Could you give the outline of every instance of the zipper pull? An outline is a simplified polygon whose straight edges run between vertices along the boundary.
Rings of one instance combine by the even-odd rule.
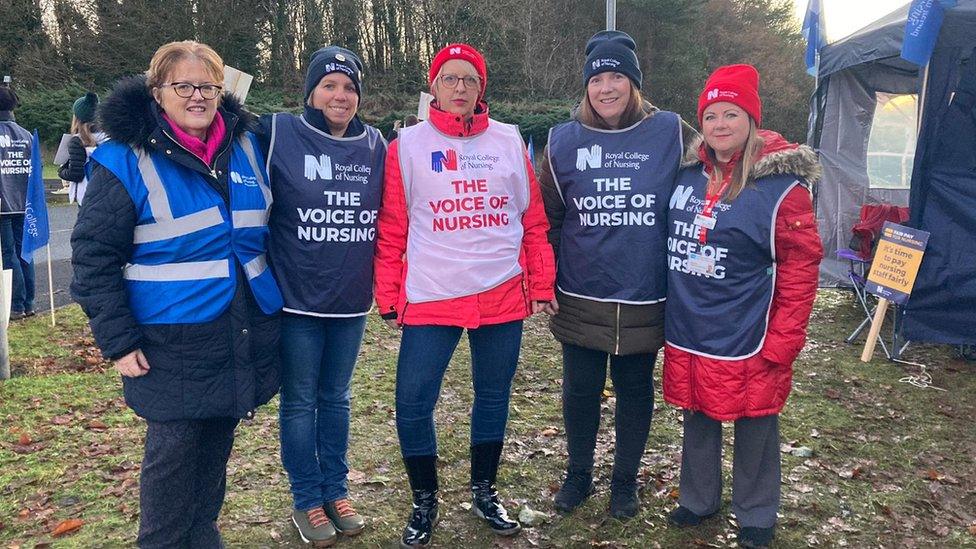
[[[211,177],[217,180],[217,174],[215,170],[216,169],[211,169],[210,172]]]

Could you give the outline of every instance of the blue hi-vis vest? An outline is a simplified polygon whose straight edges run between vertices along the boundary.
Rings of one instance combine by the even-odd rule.
[[[574,121],[555,126],[549,136],[549,160],[556,187],[565,205],[565,214],[561,231],[557,272],[557,285],[562,292],[573,296],[599,301],[633,304],[651,304],[666,299],[667,279],[664,257],[666,252],[666,202],[678,172],[682,150],[680,120],[675,113],[661,111],[628,128],[610,131],[591,128]]]
[[[271,265],[282,291],[286,312],[327,317],[364,316],[371,308],[377,213],[381,202],[386,142],[375,128],[367,126],[361,135],[350,137],[333,137],[311,126],[303,118],[286,113],[274,115],[268,165],[274,204],[269,223],[271,235]]]
[[[137,322],[144,324],[180,324],[212,321],[228,308],[234,296],[238,273],[234,260],[242,265],[256,302],[264,313],[269,314],[281,309],[282,298],[266,260],[268,235],[267,220],[271,205],[271,196],[252,135],[246,134],[232,144],[228,178],[230,211],[218,192],[197,172],[168,160],[162,151],[149,152],[113,141],[106,142],[93,153],[92,158],[119,178],[133,201],[137,217],[131,259],[122,272],[130,308]]]
[[[801,183],[793,175],[773,175],[762,178],[747,186],[733,202],[718,202],[713,209],[715,227],[706,231],[706,242],[701,244],[696,217],[703,209],[708,179],[701,165],[682,169],[669,203],[668,222],[668,302],[665,312],[665,338],[670,345],[695,354],[711,358],[734,360],[748,358],[761,350],[765,337],[776,276],[775,249],[775,221],[780,204],[790,190]],[[702,263],[711,267],[703,270]]]

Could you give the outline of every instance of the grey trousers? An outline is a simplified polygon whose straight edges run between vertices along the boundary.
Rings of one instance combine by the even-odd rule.
[[[756,418],[742,418],[734,422],[733,473],[732,508],[741,527],[769,528],[775,525],[780,499],[781,468],[779,443],[778,414]],[[686,410],[684,414],[684,430],[679,492],[679,504],[702,516],[716,513],[721,505],[722,481],[721,457],[722,451],[722,423],[700,413],[693,413]]]

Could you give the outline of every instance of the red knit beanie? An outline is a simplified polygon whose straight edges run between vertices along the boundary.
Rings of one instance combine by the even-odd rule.
[[[458,59],[466,61],[473,65],[480,79],[480,86],[479,99],[484,96],[487,80],[487,72],[485,59],[479,51],[470,45],[462,43],[450,44],[438,52],[433,59],[429,71],[429,84],[433,84],[434,80],[437,76],[443,64],[452,59]]]
[[[759,85],[759,74],[753,66],[745,64],[737,64],[719,67],[709,76],[699,97],[697,114],[700,124],[705,109],[711,104],[719,102],[728,102],[736,105],[743,109],[753,118],[757,127],[761,126],[761,116],[762,106],[758,91]]]

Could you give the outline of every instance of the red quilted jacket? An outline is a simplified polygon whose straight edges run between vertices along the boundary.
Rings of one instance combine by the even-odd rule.
[[[807,325],[816,294],[819,264],[823,254],[809,191],[795,186],[781,203],[776,219],[775,240],[777,272],[768,326],[763,346],[758,354],[744,360],[721,360],[699,356],[665,344],[663,392],[666,401],[682,408],[700,411],[717,420],[730,421],[743,417],[756,417],[777,414],[781,411],[791,390],[792,364],[805,343]],[[809,147],[790,144],[774,132],[760,131],[766,145],[752,172],[755,178],[773,174],[791,173],[812,184],[819,179],[820,169],[815,153]]]
[[[395,312],[400,323],[410,325],[443,325],[470,328],[519,320],[530,315],[530,301],[549,301],[554,299],[555,267],[553,253],[546,236],[549,227],[540,191],[531,162],[526,158],[530,190],[529,206],[521,219],[524,231],[519,261],[523,272],[494,288],[474,295],[423,303],[407,303],[404,287],[408,267],[405,257],[409,227],[408,213],[400,170],[398,141],[393,141],[389,147],[386,159],[382,205],[379,213],[377,246],[374,264],[376,300],[380,314],[386,317]],[[480,111],[468,125],[456,116],[431,106],[429,120],[441,133],[451,136],[471,136],[485,131],[489,123],[487,104],[482,103]]]

